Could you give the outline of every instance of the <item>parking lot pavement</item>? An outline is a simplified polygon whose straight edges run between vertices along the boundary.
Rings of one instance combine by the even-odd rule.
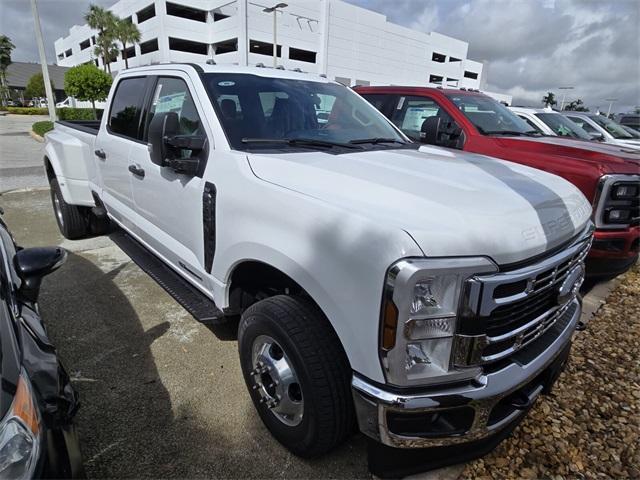
[[[198,323],[132,262],[106,237],[73,242],[63,240],[55,224],[47,191],[11,192],[0,197],[0,205],[6,212],[4,216],[19,243],[25,246],[60,244],[73,251],[66,265],[44,280],[40,305],[43,318],[79,393],[82,403],[77,419],[88,477],[198,477],[271,478],[320,477],[358,478],[367,477],[365,438],[358,434],[336,451],[321,459],[310,461],[294,457],[274,440],[263,426],[252,405],[242,379],[233,327],[210,329]]]
[[[8,115],[0,117],[0,192],[22,188],[30,188],[48,185],[44,172],[42,160],[43,156],[43,144],[34,141],[29,134],[32,124],[38,121],[47,120],[47,116]]]

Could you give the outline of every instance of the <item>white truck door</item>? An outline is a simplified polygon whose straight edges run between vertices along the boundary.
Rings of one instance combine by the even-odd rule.
[[[102,185],[101,199],[115,218],[130,229],[135,216],[133,212],[134,205],[131,187],[132,177],[129,158],[132,147],[141,144],[140,127],[140,120],[146,81],[145,77],[124,78],[119,81],[112,99],[109,110],[103,113],[108,116],[102,124],[95,142],[95,148],[96,162]]]
[[[140,217],[138,234],[145,243],[194,283],[205,286],[207,273],[204,266],[203,225],[203,196],[205,183],[203,179],[195,175],[180,174],[168,166],[162,167],[153,163],[147,145],[133,145],[130,157],[135,167],[144,170],[144,176],[134,175],[132,181],[132,187],[136,210]],[[150,101],[149,110],[144,123],[147,129],[155,115],[164,112],[174,112],[178,115],[181,135],[206,135],[211,138],[202,121],[204,114],[200,111],[199,100],[194,101],[193,90],[189,77],[176,71],[169,76],[158,76]]]

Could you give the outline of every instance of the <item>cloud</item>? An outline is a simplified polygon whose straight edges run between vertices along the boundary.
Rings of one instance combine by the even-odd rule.
[[[11,38],[16,47],[12,54],[12,59],[16,61],[39,62],[39,56],[35,36],[34,21],[29,0],[0,0],[0,33],[6,35]],[[37,2],[47,61],[51,64],[55,63],[54,43],[58,38],[68,35],[69,28],[76,24],[84,24],[83,16],[88,9],[90,2],[85,0],[39,0]],[[115,4],[115,0],[92,0],[92,3],[105,7]]]
[[[640,103],[640,1],[633,0],[402,0],[391,2],[380,0],[352,0],[357,4],[383,13],[393,22],[424,31],[434,31],[470,42],[468,58],[480,61],[489,61],[487,89],[514,95],[514,103],[538,106],[546,91],[554,91],[560,97],[559,86],[574,86],[567,99],[581,98],[592,109],[609,107],[606,98],[617,98],[617,110],[627,110]]]
[[[546,91],[560,93],[557,87],[567,85],[576,87],[569,94],[570,99],[581,98],[591,108],[608,106],[605,98],[617,98],[618,111],[640,104],[640,0],[348,0],[353,3],[386,15],[390,21],[412,28],[446,34],[469,42],[469,58],[489,62],[488,89],[513,94],[515,103],[537,105]],[[0,0],[0,32],[9,36],[17,47],[13,54],[15,61],[39,61],[29,0]],[[38,0],[48,62],[54,63],[53,41],[67,34],[71,25],[84,23],[83,16],[90,3],[85,0]],[[116,0],[93,0],[98,5],[110,7]]]

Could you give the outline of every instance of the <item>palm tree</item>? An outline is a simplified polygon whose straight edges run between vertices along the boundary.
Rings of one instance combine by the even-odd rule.
[[[6,71],[9,65],[12,63],[11,56],[12,51],[15,47],[10,38],[4,35],[0,35],[0,87],[1,91],[0,100],[4,104],[5,97],[8,93],[8,88],[6,84]]]
[[[134,45],[140,41],[141,35],[137,26],[127,19],[122,20],[117,20],[115,27],[115,38],[122,43],[122,52],[125,63],[125,68],[128,68],[127,48],[127,44],[132,44]]]
[[[96,55],[99,50],[103,60],[103,67],[105,71],[110,70],[109,64],[113,56],[108,55],[112,49],[115,27],[118,20],[116,16],[110,11],[96,5],[90,4],[88,12],[84,16],[85,20],[90,27],[99,31],[99,36],[96,42]]]
[[[111,73],[110,64],[111,62],[116,60],[118,55],[118,48],[116,44],[112,38],[108,35],[101,35],[97,37],[94,53],[97,57],[101,57],[103,60],[103,69],[109,73]]]

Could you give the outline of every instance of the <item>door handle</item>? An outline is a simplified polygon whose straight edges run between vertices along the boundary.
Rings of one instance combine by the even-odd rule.
[[[98,157],[104,160],[107,156],[103,149],[98,149],[94,151],[94,154]]]
[[[129,165],[128,170],[133,174],[142,178],[144,178],[145,174],[145,173],[144,169],[140,168],[135,165]]]

